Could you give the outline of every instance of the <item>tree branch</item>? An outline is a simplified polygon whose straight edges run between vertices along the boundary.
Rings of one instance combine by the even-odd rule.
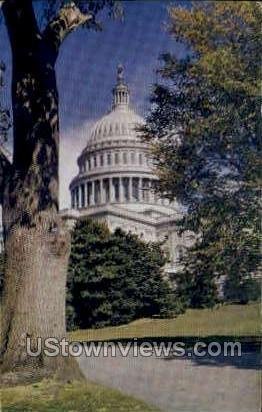
[[[36,40],[40,38],[40,34],[34,12],[32,4],[32,0],[4,0],[2,4],[2,9],[10,40],[11,46],[13,51],[19,51],[26,50],[30,49],[34,45]]]
[[[61,8],[58,14],[52,21],[48,23],[43,33],[43,39],[48,42],[58,51],[60,46],[67,35],[78,27],[88,22],[91,22],[94,18],[92,14],[83,14],[75,4],[76,3],[72,2],[68,4]]]

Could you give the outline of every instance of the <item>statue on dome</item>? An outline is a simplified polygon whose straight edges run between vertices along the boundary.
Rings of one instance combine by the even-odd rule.
[[[122,64],[119,64],[117,67],[117,81],[118,83],[122,83],[124,78],[123,72],[124,74],[124,68]]]

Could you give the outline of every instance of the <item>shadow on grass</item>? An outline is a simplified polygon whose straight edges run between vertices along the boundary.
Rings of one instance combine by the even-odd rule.
[[[179,342],[184,342],[186,348],[184,357],[179,357],[172,355],[162,358],[162,360],[169,361],[180,359],[185,360],[190,360],[194,366],[199,366],[222,367],[229,366],[242,369],[260,370],[262,365],[261,358],[261,340],[257,337],[243,337],[221,336],[210,336],[203,338],[187,337],[186,339],[180,338]],[[203,356],[197,356],[193,348],[197,342],[205,343],[205,346],[199,346],[199,352],[206,351],[209,345],[214,355],[208,353]],[[224,344],[225,343],[236,343],[232,354],[230,347],[225,349]],[[219,344],[221,348],[221,354],[215,354],[218,348],[216,344]],[[237,344],[240,344],[240,351],[238,351]],[[211,344],[215,342],[215,346]]]
[[[261,354],[258,352],[242,352],[240,356],[227,356],[221,355],[214,357],[208,356],[202,359],[197,357],[193,359],[196,364],[202,366],[232,366],[241,369],[261,370]]]
[[[135,341],[138,346],[145,342],[159,345],[168,345],[176,343],[183,344],[183,348],[186,353],[182,356],[178,356],[171,351],[171,354],[155,358],[156,360],[163,361],[190,360],[192,365],[199,366],[222,367],[229,366],[241,369],[261,370],[261,339],[256,336],[219,336],[208,336],[200,338],[194,336],[180,337],[182,336],[172,337],[147,337],[135,339]],[[194,350],[195,345],[200,342],[206,345],[198,347],[200,352],[206,351],[210,344],[212,353],[216,352],[217,346],[211,344],[214,343],[219,344],[221,348],[221,353],[216,356],[208,354],[201,356],[197,356]],[[102,341],[103,342],[117,343],[121,342],[124,346],[133,339],[115,339]],[[233,352],[231,354],[231,346],[226,351],[224,348],[224,342],[235,344]],[[240,349],[240,353],[238,353],[238,346]],[[96,341],[96,343],[101,342],[101,341]]]

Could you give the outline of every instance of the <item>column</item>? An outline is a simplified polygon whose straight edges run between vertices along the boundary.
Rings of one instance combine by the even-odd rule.
[[[150,179],[145,179],[145,199],[147,203],[150,203],[151,202],[151,198],[150,195],[151,197],[150,186]]]
[[[91,188],[90,201],[90,205],[93,206],[95,204],[94,199],[94,186],[95,188],[94,183],[94,181],[89,182],[91,183],[90,188]]]
[[[106,202],[105,186],[105,181],[103,179],[100,181],[101,193],[101,204],[105,204]]]
[[[102,196],[102,183],[101,178],[98,182],[97,188],[98,190],[97,201],[98,199],[98,204],[99,204],[103,203],[101,202]]]
[[[138,201],[139,203],[142,199],[142,179],[140,178],[138,178]]]
[[[133,198],[132,187],[132,177],[129,177],[128,180],[128,192],[129,202],[132,202]]]
[[[77,186],[75,190],[76,194],[76,207],[78,210],[79,206],[79,187]]]
[[[120,203],[124,203],[124,199],[123,186],[123,180],[120,176],[119,178],[119,199]]]
[[[86,205],[88,208],[89,204],[89,189],[88,182],[86,182]]]
[[[153,203],[153,199],[152,186],[152,181],[153,180],[149,179],[149,184],[148,182],[149,189],[149,193],[148,195],[149,199],[149,203],[151,204]]]
[[[100,182],[99,180],[95,180],[94,183],[94,201],[95,205],[101,204],[100,203],[101,200],[100,195]]]
[[[156,196],[155,191],[155,181],[153,180],[151,180],[151,189],[152,187],[151,191],[151,195],[152,203],[155,203]]]
[[[146,198],[145,193],[145,180],[143,177],[141,180],[141,192],[142,202],[145,202],[145,196]]]
[[[86,206],[85,201],[85,185],[83,184],[81,184],[80,189],[81,187],[80,191],[81,189],[81,208],[84,208]]]
[[[114,200],[114,194],[113,179],[111,176],[109,179],[109,203],[110,203],[114,202],[115,198]]]
[[[154,180],[152,181],[154,190],[153,191],[153,201],[156,205],[158,197],[157,193],[155,189],[156,189],[156,182],[157,184],[156,180]]]
[[[130,201],[133,202],[135,201],[134,194],[134,178],[132,177],[130,177],[130,182],[131,180],[130,184],[130,188],[131,192]]]
[[[78,204],[77,199],[77,188],[75,188],[74,191],[75,207],[76,210],[78,207],[77,202]]]
[[[110,180],[111,179],[108,178],[104,179],[104,190],[105,202],[106,204],[110,202]]]
[[[120,185],[119,187],[120,183],[120,179],[116,177],[117,178],[113,178],[114,194],[114,200],[115,202],[119,202],[119,195]]]
[[[74,209],[75,207],[75,201],[74,197],[75,195],[74,190],[71,190],[71,208]]]
[[[132,195],[133,197],[132,196],[133,201],[138,202],[139,200],[139,178],[135,177],[133,177],[132,180],[132,191],[133,191]]]

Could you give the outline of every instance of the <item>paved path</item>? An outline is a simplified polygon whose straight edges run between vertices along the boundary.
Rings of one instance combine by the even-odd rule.
[[[135,357],[131,354],[123,358],[117,350],[117,357],[102,357],[87,357],[83,354],[79,360],[80,366],[88,379],[119,390],[156,406],[165,412],[260,412],[260,386],[258,365],[259,353],[245,353],[241,358],[217,358],[185,359],[177,358],[173,359],[150,357]]]

